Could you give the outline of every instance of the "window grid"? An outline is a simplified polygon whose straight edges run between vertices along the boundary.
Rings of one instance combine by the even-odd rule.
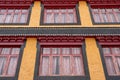
[[[108,48],[103,48],[103,51],[106,64],[107,68],[108,74],[114,76],[120,75],[120,48],[118,47],[113,47],[115,48],[111,47],[106,47]]]
[[[84,76],[85,75],[84,70],[84,68],[82,56],[81,48],[77,48],[80,49],[79,54],[75,54],[71,52],[74,50],[71,50],[76,48],[67,48],[69,47],[65,48],[67,47],[63,48],[57,48],[56,49],[60,50],[58,51],[59,53],[58,54],[54,54],[53,52],[54,51],[52,50],[56,48],[49,48],[48,47],[49,51],[46,51],[51,53],[45,54],[43,52],[44,48],[42,48],[42,52],[40,58],[40,63],[41,63],[39,67],[39,76],[66,76],[64,75],[70,76],[68,75],[72,76],[70,75],[74,76],[78,76],[76,75],[80,76]],[[49,69],[45,70],[49,72],[45,72],[49,74],[43,74],[43,67],[42,69],[43,62],[42,64],[43,60],[44,62],[43,57],[49,57],[48,62],[49,62],[48,64],[48,68]],[[54,68],[53,65],[54,60],[52,59],[55,57],[59,57],[59,68],[58,66]],[[64,51],[63,49],[64,49],[67,51],[66,49],[69,49],[70,54],[69,52],[68,55],[66,51],[66,54],[63,54],[63,50]],[[53,73],[55,68],[58,68],[59,69],[58,73]],[[65,63],[65,66],[67,64],[67,61],[69,61],[69,63],[70,66],[66,66],[65,67],[64,69],[64,63]],[[76,61],[77,64],[75,64],[75,57],[78,57]],[[69,60],[67,58],[65,61],[64,58],[65,60],[65,56],[66,58],[69,57],[69,59]],[[76,67],[76,66],[78,63],[79,65]],[[58,71],[56,70],[55,70],[56,72]],[[70,70],[65,70],[68,69]],[[64,59],[64,61],[63,63],[63,61]],[[79,61],[80,59],[80,63]],[[45,65],[44,67],[46,67]],[[78,74],[77,72],[78,70]],[[66,61],[66,64],[65,62]],[[71,68],[68,68],[69,67]]]
[[[20,49],[18,48],[0,48],[0,77],[8,76],[6,77],[11,76],[15,76],[16,69],[17,67],[17,63],[19,55],[19,53]]]
[[[95,8],[97,9],[92,9],[92,12],[94,20],[96,23],[116,23],[120,22],[120,9],[114,8],[110,9],[104,8],[106,9]]]
[[[44,23],[77,23],[77,19],[76,12],[75,8],[71,9],[44,9]]]
[[[27,9],[0,9],[0,16],[1,20],[0,18],[0,23],[26,23],[27,21],[29,10]]]

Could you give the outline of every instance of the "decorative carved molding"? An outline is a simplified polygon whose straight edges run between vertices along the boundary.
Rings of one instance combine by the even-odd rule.
[[[74,43],[78,42],[76,43],[80,42],[79,43],[83,41],[84,41],[84,37],[78,36],[40,36],[39,38],[38,36],[38,41],[42,43],[43,41],[43,43],[46,42],[44,43],[49,42],[47,43],[51,42],[49,43],[53,42],[56,43],[54,42],[59,43],[64,42],[64,43],[68,42],[67,43],[75,42]]]
[[[30,6],[32,4],[33,0],[0,0],[0,8],[26,8]]]
[[[0,36],[0,45],[3,44],[4,45],[5,43],[5,45],[14,44],[14,43],[17,44],[22,44],[25,40],[26,38],[25,37],[21,37],[11,36],[6,37],[4,36]],[[8,44],[6,44],[6,43],[7,43]]]
[[[109,45],[113,44],[116,45],[120,45],[120,36],[102,36],[100,37],[96,37],[96,40],[101,44],[105,45],[105,44]]]

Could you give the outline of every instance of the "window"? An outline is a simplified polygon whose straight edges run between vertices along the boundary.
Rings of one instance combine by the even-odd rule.
[[[0,24],[3,23],[7,23],[5,24],[10,23],[27,23],[28,16],[29,12],[29,9],[0,9]]]
[[[120,9],[118,8],[93,8],[91,9],[93,18],[95,23],[119,23],[120,21]]]
[[[41,76],[63,76],[67,75],[78,76],[83,76],[85,75],[83,62],[82,51],[80,47],[43,47],[42,50],[40,59],[39,74]]]
[[[0,77],[11,76],[15,76],[17,65],[18,60],[19,56],[20,48],[16,48],[10,47],[12,48],[0,48]]]
[[[111,76],[120,76],[120,47],[103,47],[102,50],[103,48],[103,52],[106,65],[108,74]]]
[[[74,7],[73,9],[45,9],[44,12],[44,23],[77,23],[76,11]]]

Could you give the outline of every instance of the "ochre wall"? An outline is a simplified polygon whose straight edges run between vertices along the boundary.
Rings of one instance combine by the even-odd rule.
[[[21,64],[20,69],[18,80],[33,80],[34,74],[35,60],[36,60],[35,57],[36,59],[36,54],[37,48],[36,47],[37,43],[37,39],[35,38],[27,38],[26,45],[24,49],[23,56],[22,55],[22,60]]]
[[[90,75],[90,79],[93,80],[105,80],[105,77],[102,64],[101,60],[100,55],[99,49],[97,48],[96,41],[94,38],[87,38],[85,39],[86,47],[86,52],[88,63],[89,71]]]

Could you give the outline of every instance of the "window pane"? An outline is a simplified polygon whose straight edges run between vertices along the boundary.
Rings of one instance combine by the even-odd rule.
[[[112,48],[112,54],[120,54],[120,49],[118,48]]]
[[[108,22],[107,14],[104,14],[103,12],[102,17],[104,22]]]
[[[72,48],[72,54],[80,54],[80,48]]]
[[[70,57],[63,57],[63,65],[62,63],[63,67],[63,74],[65,74],[66,75],[71,73],[70,65],[71,67],[70,61]]]
[[[109,14],[110,22],[116,22],[116,20],[114,14],[111,13]]]
[[[3,21],[4,14],[0,14],[0,23],[4,22]]]
[[[10,23],[11,15],[9,13],[6,17],[5,22],[6,23]]]
[[[19,54],[20,48],[14,48],[13,47],[11,55],[12,54]]]
[[[110,48],[103,48],[103,53],[106,54],[110,54]]]
[[[109,75],[113,75],[116,74],[114,67],[113,61],[111,57],[105,57],[106,63],[107,68]]]
[[[53,74],[60,74],[60,68],[59,63],[60,65],[59,58],[60,57],[53,57],[53,65],[51,66],[53,66],[52,70],[53,68],[52,73]]]
[[[43,48],[43,54],[50,54],[50,48]]]
[[[7,75],[15,75],[17,63],[17,57],[12,57],[10,60],[10,62],[8,68]]]
[[[3,48],[1,54],[10,54],[10,48]]]
[[[117,63],[119,71],[120,73],[120,57],[116,57],[117,61]]]
[[[62,48],[62,54],[70,54],[70,48]]]
[[[47,17],[46,21],[47,19],[46,23],[53,23],[54,21],[54,19],[53,14],[47,14],[46,18]]]
[[[4,74],[3,73],[6,62],[7,58],[3,57],[0,57],[0,75]]]
[[[49,74],[49,57],[43,57],[42,60],[42,75],[46,75]]]
[[[94,17],[95,22],[100,22],[100,15],[96,13],[95,12]]]
[[[60,48],[52,48],[52,54],[60,54]]]
[[[20,23],[25,23],[26,21],[26,17],[27,15],[26,14],[22,14],[20,19]]]
[[[85,75],[84,74],[83,64],[82,61],[80,57],[74,57],[74,68],[75,72],[74,70],[75,74],[81,75]]]
[[[18,14],[15,14],[13,19],[13,23],[17,23],[18,19]]]

